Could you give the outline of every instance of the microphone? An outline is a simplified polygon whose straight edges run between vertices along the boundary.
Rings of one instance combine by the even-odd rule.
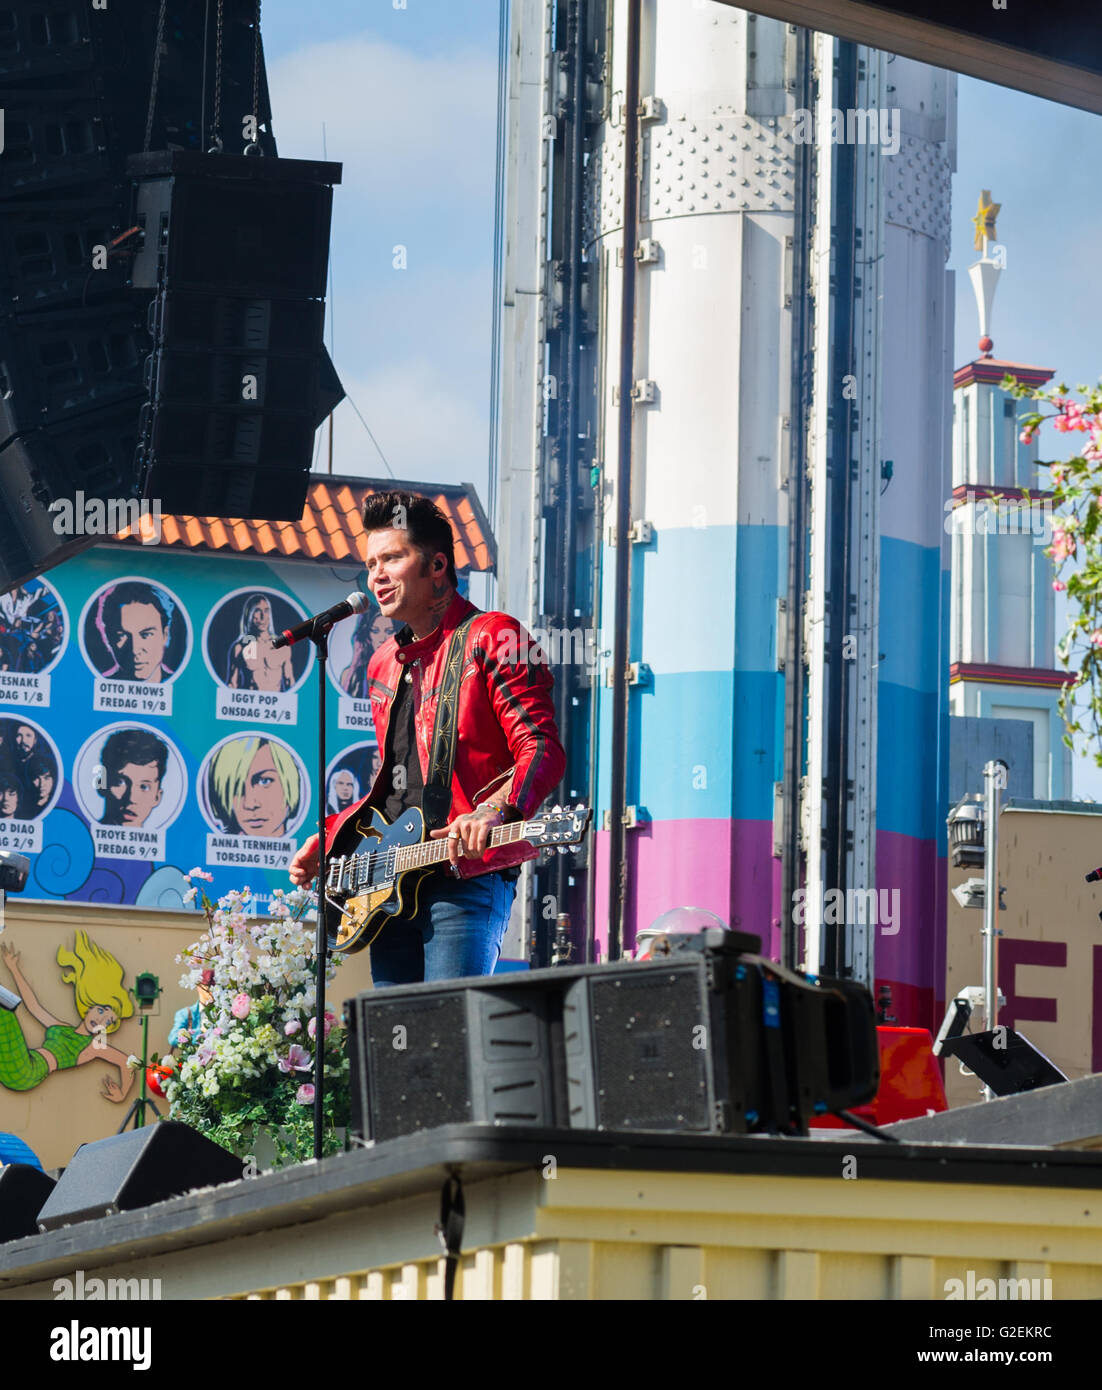
[[[1085,875],[1085,881],[1089,883],[1102,880],[1102,867],[1093,870]]]
[[[285,630],[273,642],[273,648],[282,648],[311,637],[320,631],[328,631],[335,623],[356,613],[360,613],[368,607],[367,597],[358,591],[354,591],[344,600],[293,628]]]

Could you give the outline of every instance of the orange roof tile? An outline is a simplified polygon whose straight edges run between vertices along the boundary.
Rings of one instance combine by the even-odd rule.
[[[393,489],[431,498],[449,519],[455,536],[455,562],[458,570],[490,571],[496,563],[496,544],[472,484],[428,486],[407,481],[314,475],[310,481],[302,518],[296,522],[249,521],[237,518],[162,516],[160,547],[262,555],[279,554],[293,558],[323,558],[344,562],[362,557],[365,550],[361,517],[364,499],[372,493]],[[140,543],[128,528],[117,535],[117,540]]]

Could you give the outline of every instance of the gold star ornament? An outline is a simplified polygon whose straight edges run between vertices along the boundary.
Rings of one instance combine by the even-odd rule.
[[[979,199],[977,214],[973,220],[975,230],[974,245],[976,250],[983,251],[985,241],[996,241],[996,219],[1001,209],[1001,204],[991,202],[991,194],[989,190],[983,190]]]

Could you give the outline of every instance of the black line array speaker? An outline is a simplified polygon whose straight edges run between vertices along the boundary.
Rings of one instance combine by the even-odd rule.
[[[150,398],[142,423],[143,496],[157,500],[162,511],[297,521],[303,512],[316,428],[332,405],[322,381],[324,315],[333,184],[340,181],[340,164],[175,152],[133,157],[128,169],[137,182],[135,219],[144,239],[133,266],[134,286],[157,290],[149,318],[154,350],[146,362],[144,379]]]
[[[135,185],[126,162],[146,149],[202,158],[214,141],[216,51],[221,51],[220,120],[227,150],[242,149],[245,118],[257,118],[257,164],[278,165],[263,56],[256,71],[259,98],[254,102],[256,0],[224,0],[221,26],[215,24],[212,0],[166,0],[155,100],[150,89],[162,7],[156,0],[113,0],[99,8],[86,0],[0,0],[0,104],[4,109],[4,147],[0,157],[0,593],[103,538],[56,528],[53,502],[138,499],[151,471],[139,445],[162,446],[188,437],[184,457],[223,466],[253,459],[270,468],[275,436],[285,429],[294,444],[297,503],[289,484],[279,493],[280,516],[300,516],[307,486],[301,463],[305,430],[287,411],[262,429],[218,419],[208,431],[163,423],[149,440],[150,412],[142,413],[154,389],[149,362],[171,311],[157,304],[157,286],[132,278],[133,261],[143,242],[135,217]],[[263,357],[269,342],[292,339],[299,358],[307,359],[300,393],[313,393],[315,418],[343,394],[321,342],[315,304],[312,319],[238,331],[234,349],[253,354],[241,371],[255,372],[270,404],[291,401],[287,370]],[[320,236],[328,224],[324,208],[283,207],[259,246],[251,219],[254,260],[264,265],[267,246],[283,244],[282,232]],[[206,390],[213,409],[225,391],[223,363],[203,377],[169,362],[160,402],[183,388],[194,406]],[[238,480],[230,491],[236,516],[272,517],[272,499]],[[191,223],[174,240],[173,256],[194,263],[202,249],[186,246],[205,211],[196,203]],[[216,224],[226,240],[247,251],[232,221],[242,209],[231,198]],[[302,245],[300,264],[285,269],[299,294],[303,260],[314,264],[321,253],[313,243]],[[190,314],[190,352],[200,351],[201,312]],[[247,188],[264,202],[260,175]],[[206,346],[213,352],[218,343],[216,323]]]
[[[30,1237],[38,1234],[37,1218],[42,1207],[55,1188],[55,1181],[32,1165],[11,1164],[0,1167],[0,1243]]]
[[[390,988],[361,994],[344,1005],[351,1052],[353,1132],[375,1142],[448,1123],[471,1122],[628,1131],[675,1131],[693,1133],[805,1132],[811,1116],[861,1104],[875,1095],[880,1079],[872,995],[852,982],[808,980],[756,955],[758,938],[711,928],[703,933],[669,937],[670,955],[646,962],[549,969],[482,979]]]
[[[38,1213],[38,1230],[45,1231],[154,1204],[195,1189],[240,1180],[244,1174],[241,1160],[183,1123],[164,1120],[80,1147]]]

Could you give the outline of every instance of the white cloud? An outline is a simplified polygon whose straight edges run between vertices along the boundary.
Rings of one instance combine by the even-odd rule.
[[[493,201],[496,63],[477,49],[461,49],[449,55],[429,57],[366,35],[345,41],[313,45],[268,65],[276,137],[282,157],[318,159],[322,151],[321,126],[325,123],[329,159],[345,164],[344,183],[337,198],[389,214],[395,204],[405,207],[422,204],[436,207],[445,220],[449,201],[474,195]]]

